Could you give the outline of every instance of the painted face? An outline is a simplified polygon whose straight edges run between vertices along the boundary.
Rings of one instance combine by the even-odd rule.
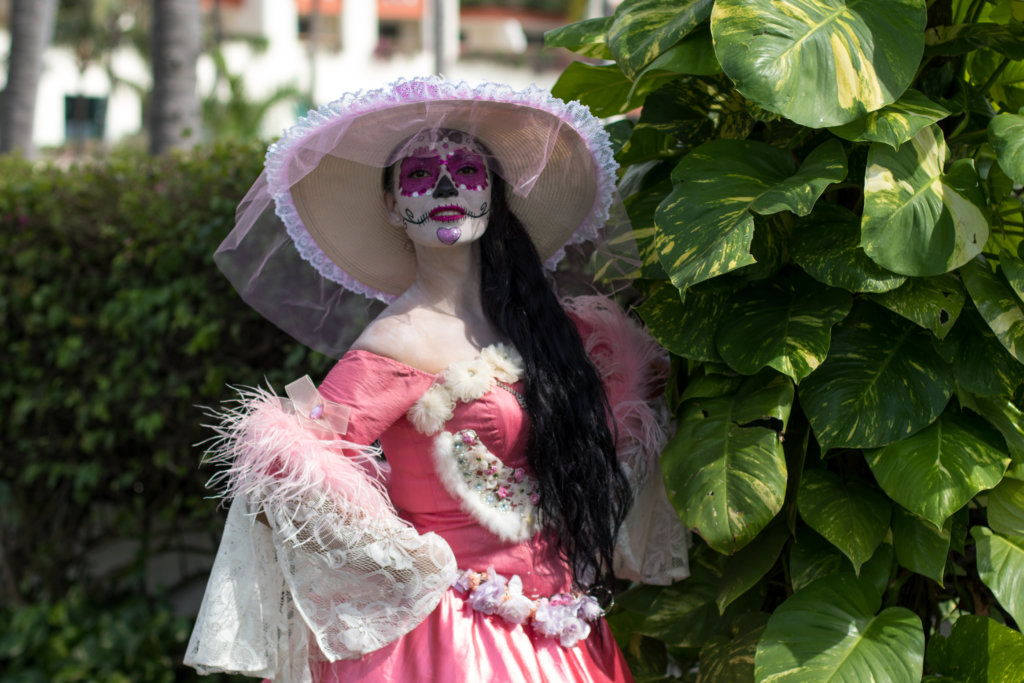
[[[396,164],[396,171],[393,213],[403,221],[410,239],[426,246],[452,245],[476,241],[486,229],[489,218],[491,195],[488,170],[483,149],[468,135],[457,131],[423,131],[411,143],[412,153]]]

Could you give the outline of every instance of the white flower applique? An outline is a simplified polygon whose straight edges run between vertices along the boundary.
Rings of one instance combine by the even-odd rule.
[[[506,387],[520,380],[523,362],[515,350],[505,345],[494,345],[484,349],[479,358],[451,365],[439,375],[435,382],[408,411],[408,418],[415,428],[423,434],[434,435],[434,459],[439,477],[447,491],[461,502],[464,509],[485,528],[506,541],[518,542],[530,538],[539,528],[536,507],[539,502],[539,483],[522,468],[510,468],[492,453],[472,429],[465,429],[452,433],[442,429],[452,417],[456,402],[466,403],[481,398],[497,386]]]

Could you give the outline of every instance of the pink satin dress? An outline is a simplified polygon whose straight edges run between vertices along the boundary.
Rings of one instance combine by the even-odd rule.
[[[564,562],[558,558],[550,538],[543,531],[523,543],[505,542],[482,526],[448,493],[436,472],[431,455],[434,439],[417,431],[407,417],[408,410],[434,382],[435,375],[366,351],[358,350],[348,352],[329,374],[319,389],[324,398],[352,408],[345,440],[368,445],[379,439],[391,468],[389,491],[397,511],[421,533],[435,532],[449,543],[460,569],[486,572],[490,566],[505,577],[521,576],[526,597],[544,597],[571,590],[571,576]],[[530,625],[517,625],[472,609],[461,592],[452,587],[443,596],[438,606],[423,623],[393,643],[358,659],[313,664],[313,680],[332,683],[364,681],[405,683],[414,681],[519,683],[590,682],[628,682],[633,680],[604,618],[593,623],[590,635],[573,647],[563,647],[558,640],[538,635]],[[459,402],[445,429],[471,429],[506,466],[527,468],[525,452],[529,427],[516,395],[507,388],[495,387],[482,397],[467,403]],[[521,391],[520,384],[508,388]]]

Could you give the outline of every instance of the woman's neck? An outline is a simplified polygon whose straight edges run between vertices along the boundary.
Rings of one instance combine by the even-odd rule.
[[[483,311],[480,296],[480,266],[479,247],[476,243],[452,248],[438,248],[416,247],[417,271],[414,283],[406,293],[407,297],[414,298],[414,303],[442,313],[469,320],[483,318]]]

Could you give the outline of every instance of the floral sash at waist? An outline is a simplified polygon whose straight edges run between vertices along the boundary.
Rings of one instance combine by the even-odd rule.
[[[589,623],[599,619],[605,614],[598,601],[590,595],[561,593],[548,597],[532,599],[523,594],[521,577],[514,574],[510,580],[496,573],[493,567],[489,567],[486,574],[469,570],[462,571],[451,584],[454,588],[468,595],[466,601],[475,610],[488,615],[496,615],[514,624],[530,623],[535,631],[543,636],[559,640],[562,647],[572,647],[589,636],[591,629]]]

